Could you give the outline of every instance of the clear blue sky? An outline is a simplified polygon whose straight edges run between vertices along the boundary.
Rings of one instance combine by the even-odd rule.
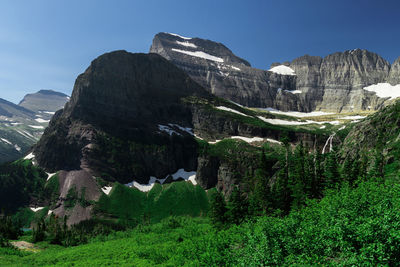
[[[253,66],[267,70],[272,62],[291,60],[305,54],[324,56],[333,52],[357,48],[363,48],[378,53],[392,63],[400,54],[400,1],[396,0],[291,0],[256,1],[248,0],[205,0],[199,1],[157,0],[136,1],[120,0],[18,0],[0,0],[0,97],[17,103],[25,94],[43,89],[52,89],[70,94],[77,75],[83,72],[93,59],[105,52],[122,49],[132,52],[148,52],[153,36],[159,32],[171,32],[192,37],[199,37],[222,42],[237,55],[248,60]]]

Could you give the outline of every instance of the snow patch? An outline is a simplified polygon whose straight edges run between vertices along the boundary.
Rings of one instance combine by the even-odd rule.
[[[35,208],[31,207],[29,208],[34,212],[36,212],[43,209],[45,207],[39,207]]]
[[[222,110],[238,114],[244,116],[250,117],[250,116],[245,114],[233,109],[223,106],[217,106],[216,108],[220,110]]]
[[[2,138],[0,138],[0,140],[1,140],[5,143],[10,144],[8,145],[13,145],[11,142],[6,139]]]
[[[129,187],[134,187],[143,192],[149,192],[157,181],[161,184],[163,184],[169,176],[173,176],[172,177],[174,181],[179,179],[180,178],[184,179],[186,181],[191,181],[193,185],[197,185],[197,183],[195,179],[196,177],[196,173],[197,172],[193,171],[188,172],[183,169],[179,169],[176,173],[169,175],[162,179],[159,179],[155,177],[151,176],[149,181],[148,184],[141,184],[135,181],[132,182],[128,184],[125,185]]]
[[[269,112],[277,114],[292,116],[297,117],[309,117],[318,116],[331,115],[335,113],[329,113],[320,111],[306,112],[288,111],[287,112],[281,111],[271,108],[260,108],[260,109],[269,111]]]
[[[17,150],[19,153],[21,151],[21,147],[19,147],[16,143],[14,146],[15,150]]]
[[[38,118],[34,120],[40,123],[48,123],[51,121],[49,120],[45,120],[41,118]]]
[[[29,125],[28,126],[35,129],[44,129],[44,127],[43,126]]]
[[[353,116],[347,116],[339,118],[339,119],[348,120],[356,120],[363,119],[367,116],[355,115]]]
[[[325,129],[327,127],[324,125],[319,128],[321,129]]]
[[[230,138],[235,139],[239,139],[244,141],[248,143],[256,142],[260,142],[264,140],[263,138],[257,137],[252,137],[252,138],[240,136],[233,136]]]
[[[30,153],[26,156],[25,155],[24,160],[30,160],[35,158],[34,154],[32,152]]]
[[[375,92],[378,97],[383,98],[387,98],[394,99],[400,97],[400,84],[399,84],[392,86],[391,84],[387,83],[380,83],[372,85],[363,88],[364,90],[372,92]]]
[[[45,173],[49,176],[48,177],[46,181],[49,181],[53,176],[57,174],[57,172],[55,173],[47,173],[47,172]]]
[[[174,180],[178,180],[176,179],[182,178],[186,181],[191,181],[193,185],[197,185],[197,182],[195,180],[196,176],[196,172],[194,171],[192,171],[188,172],[183,169],[179,169],[177,172],[171,175],[173,179]]]
[[[294,71],[294,70],[287,66],[281,65],[274,67],[269,70],[270,71],[278,74],[285,75],[296,75]]]
[[[340,121],[314,121],[310,120],[304,121],[291,121],[279,119],[275,119],[265,118],[261,116],[259,116],[257,117],[265,122],[275,125],[299,125],[316,124],[320,124],[318,125],[329,123],[327,124],[338,125],[340,124]]]
[[[283,90],[286,92],[293,94],[300,94],[303,92],[300,90]]]
[[[54,212],[51,210],[49,210],[47,214],[48,215],[50,215]]]
[[[267,141],[272,143],[281,144],[282,144],[282,142],[272,139],[268,138],[267,137]]]
[[[338,129],[339,131],[345,129],[346,127],[347,126],[343,126]]]
[[[166,34],[172,35],[178,37],[182,39],[189,40],[193,38],[191,38],[182,36],[174,33],[170,33],[166,32]]]
[[[172,48],[172,52],[173,51],[180,53],[186,54],[191,56],[205,59],[217,62],[223,62],[225,61],[221,58],[214,56],[211,55],[201,51],[197,51],[191,52],[193,51],[188,51]]]
[[[187,47],[197,48],[197,46],[195,44],[187,42],[184,42],[176,41],[177,44]]]
[[[112,188],[111,186],[106,186],[100,189],[107,195],[109,195],[110,192]]]
[[[56,112],[47,111],[43,111],[43,113],[50,114],[50,115],[54,115],[55,113]]]

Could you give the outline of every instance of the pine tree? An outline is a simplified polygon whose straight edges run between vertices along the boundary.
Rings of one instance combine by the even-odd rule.
[[[337,186],[340,180],[340,175],[338,169],[338,165],[335,151],[333,151],[328,153],[326,158],[325,161],[324,172],[325,184],[325,188],[333,188]]]
[[[248,205],[245,198],[242,195],[242,193],[238,187],[234,187],[234,188],[231,193],[228,204],[228,208],[227,217],[228,222],[236,224],[239,224],[247,217]]]
[[[298,208],[302,206],[305,200],[305,152],[304,147],[302,142],[296,146],[294,153],[294,162],[293,169],[290,176],[290,185],[292,200],[292,208]]]
[[[213,194],[211,201],[210,217],[214,225],[219,226],[221,226],[226,223],[227,219],[226,217],[227,209],[225,200],[221,193],[221,192],[218,191]]]

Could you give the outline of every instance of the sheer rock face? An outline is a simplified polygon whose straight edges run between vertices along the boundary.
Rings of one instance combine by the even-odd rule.
[[[189,74],[194,80],[215,95],[235,102],[246,106],[255,107],[270,107],[282,110],[297,110],[301,108],[298,104],[298,95],[287,92],[295,88],[296,75],[281,75],[268,71],[252,68],[248,62],[236,56],[227,48],[222,44],[198,38],[187,38],[165,33],[160,33],[155,36],[149,52],[158,54],[169,60]]]
[[[400,84],[400,57],[395,60],[395,61],[392,65],[389,74],[388,83],[392,84],[390,85],[395,85]]]
[[[84,169],[93,175],[100,175],[106,173],[122,182],[130,182],[135,178],[138,182],[147,183],[150,176],[162,177],[181,168],[195,170],[197,162],[196,151],[196,143],[194,139],[170,138],[170,135],[160,130],[159,125],[175,124],[184,127],[192,127],[192,114],[191,107],[182,102],[182,98],[189,96],[209,97],[208,93],[179,69],[160,56],[153,54],[133,54],[122,51],[115,51],[101,56],[92,62],[91,66],[77,78],[70,101],[63,110],[56,113],[45,132],[33,151],[40,166],[49,171]],[[138,167],[134,169],[125,168],[124,165],[132,165],[137,162]],[[191,136],[183,131],[182,136]],[[119,153],[123,153],[124,157],[119,158]],[[118,153],[112,153],[115,148]],[[115,169],[116,164],[121,168]]]
[[[385,99],[379,99],[372,93],[362,89],[369,85],[385,82],[389,74],[390,66],[388,62],[378,55],[365,50],[357,49],[340,53],[334,53],[323,58],[307,56],[294,60],[290,65],[295,71],[297,75],[297,88],[306,94],[305,104],[308,104],[311,110],[321,110],[337,112],[347,112],[365,110],[370,106],[373,109],[379,109],[382,105]]]
[[[188,38],[166,33],[159,33],[154,37],[150,52],[159,54],[171,61],[186,72],[195,80],[214,94],[246,106],[255,107],[269,107],[281,110],[287,110],[308,112],[316,110],[335,112],[355,112],[365,110],[376,110],[388,103],[387,99],[378,97],[373,93],[362,89],[373,84],[388,82],[393,85],[400,84],[400,58],[392,65],[377,54],[361,49],[356,49],[329,55],[324,58],[306,55],[289,62],[279,63],[273,63],[271,67],[282,65],[292,68],[296,75],[282,75],[268,71],[253,68],[244,60],[237,57],[227,48],[222,44],[198,38]],[[208,58],[205,54],[213,56]],[[295,94],[289,92],[296,90]]]

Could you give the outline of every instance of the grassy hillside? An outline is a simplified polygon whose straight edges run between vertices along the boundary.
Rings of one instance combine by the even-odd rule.
[[[104,216],[113,218],[117,218],[124,223],[131,225],[135,225],[144,222],[158,222],[163,219],[170,216],[177,216],[184,215],[195,216],[206,215],[208,211],[209,202],[207,194],[199,185],[195,186],[189,182],[182,181],[164,185],[156,184],[148,193],[142,192],[135,188],[129,188],[123,185],[117,183],[112,190],[109,196],[103,195],[98,202],[95,208],[97,216]]]
[[[43,250],[36,254],[21,252],[8,248],[0,249],[0,266],[93,266],[117,265],[126,266],[253,266],[307,266],[316,264],[349,266],[380,265],[396,265],[400,259],[400,185],[379,181],[361,182],[355,189],[344,184],[341,189],[330,190],[322,200],[308,201],[307,206],[301,210],[293,211],[286,217],[262,217],[237,226],[233,225],[221,230],[216,230],[206,218],[176,217],[172,216],[158,223],[146,226],[141,225],[128,232],[115,232],[108,236],[100,236],[91,240],[90,244],[67,248],[40,243],[36,245]]]

